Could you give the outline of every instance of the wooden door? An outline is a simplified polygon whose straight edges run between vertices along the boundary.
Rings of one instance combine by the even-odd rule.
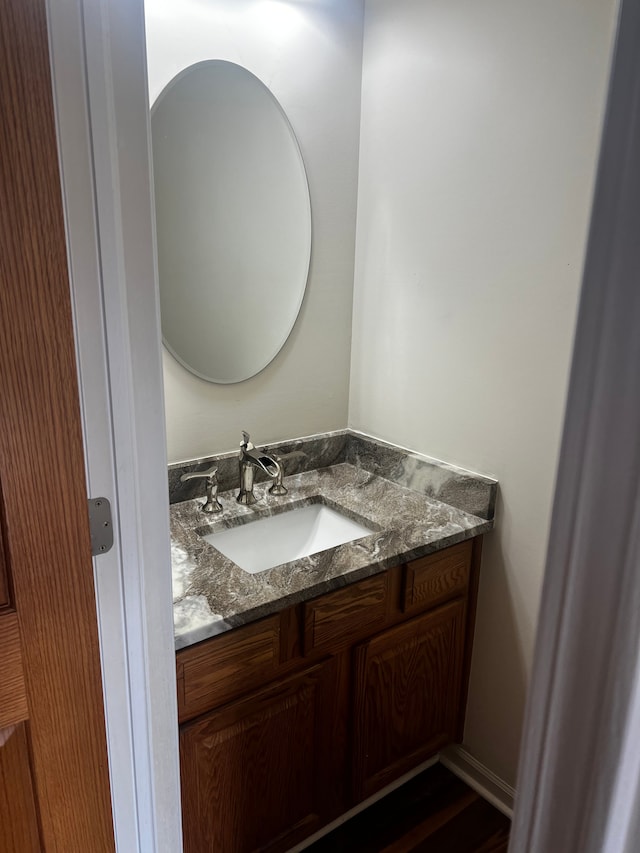
[[[93,576],[73,331],[48,51],[45,0],[0,0],[0,675],[0,849],[5,853],[107,851],[114,849]]]
[[[339,715],[338,660],[332,658],[212,712],[181,728],[180,741],[184,845],[185,853],[252,853],[256,851],[283,851],[312,833],[333,816],[332,807],[336,788],[344,777],[345,751],[333,748],[334,738],[339,742]]]
[[[354,794],[356,801],[361,801],[434,754],[440,747],[455,740],[463,670],[466,602],[460,599],[390,629],[359,645],[354,651]]]

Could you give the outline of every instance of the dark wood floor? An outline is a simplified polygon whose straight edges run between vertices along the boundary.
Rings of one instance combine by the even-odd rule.
[[[507,853],[510,824],[508,819],[440,764],[437,764],[352,819],[307,849],[308,853]]]

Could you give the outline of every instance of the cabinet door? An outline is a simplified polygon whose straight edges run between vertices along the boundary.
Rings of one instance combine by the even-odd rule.
[[[194,722],[183,726],[180,734],[184,844],[185,853],[240,853],[287,850],[297,841],[312,833],[332,815],[335,780],[344,777],[345,750],[335,723],[343,718],[338,696],[341,692],[338,661],[333,658],[210,713]],[[331,748],[335,734],[341,748]]]
[[[364,799],[429,757],[445,744],[455,739],[457,713],[460,699],[464,644],[465,600],[458,600],[388,630],[356,647],[354,651],[354,795],[357,801]]]

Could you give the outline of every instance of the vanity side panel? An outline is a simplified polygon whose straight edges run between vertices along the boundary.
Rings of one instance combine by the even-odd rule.
[[[460,697],[455,741],[461,743],[464,738],[464,731],[472,657],[475,627],[483,543],[483,536],[472,539],[472,548],[467,597],[467,607],[461,692]]]

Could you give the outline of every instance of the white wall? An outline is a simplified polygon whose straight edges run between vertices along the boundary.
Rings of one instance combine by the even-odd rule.
[[[225,59],[245,66],[265,83],[282,105],[296,133],[305,162],[310,186],[313,222],[313,248],[307,292],[298,322],[280,354],[262,373],[242,383],[226,386],[210,384],[190,374],[165,352],[164,367],[169,462],[181,461],[235,448],[240,440],[240,429],[248,429],[259,444],[346,427],[348,407],[362,49],[363,0],[320,0],[310,3],[275,0],[180,0],[145,0],[150,103],[175,74],[192,63],[211,58]]]
[[[514,784],[526,687],[528,682],[574,326],[606,88],[616,0],[380,0],[366,0],[350,426],[498,478],[502,487],[497,530],[486,538],[465,739],[471,753],[509,783]]]

